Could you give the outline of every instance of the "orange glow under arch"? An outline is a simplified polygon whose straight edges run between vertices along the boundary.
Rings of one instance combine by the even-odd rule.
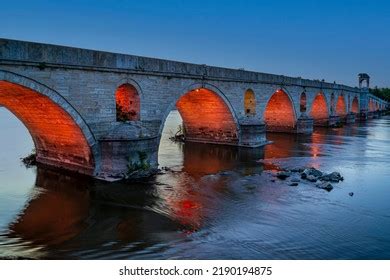
[[[256,115],[256,99],[253,90],[249,89],[245,92],[244,99],[244,105],[245,113],[247,116]]]
[[[264,119],[266,124],[266,128],[268,131],[283,132],[288,132],[292,131],[295,127],[296,123],[294,110],[293,105],[288,95],[282,90],[278,90],[273,94],[266,107],[264,114]]]
[[[336,107],[336,114],[341,117],[347,116],[346,115],[347,113],[345,100],[343,95],[340,95],[337,100]]]
[[[232,113],[223,99],[218,94],[208,89],[200,88],[188,92],[177,101],[176,106],[182,118],[185,129],[186,139],[190,141],[199,142],[205,142],[223,144],[238,144],[238,131],[236,123]]]
[[[327,104],[326,100],[323,94],[322,93],[318,93],[315,98],[312,105],[311,114],[312,119],[313,118],[315,126],[316,125],[323,125],[327,123],[329,116]]]
[[[352,100],[351,112],[357,114],[359,113],[359,102],[357,97],[354,97],[353,102]]]
[[[139,93],[133,85],[129,84],[124,84],[119,86],[115,94],[116,102],[117,117],[117,121],[136,121],[140,119],[140,100]]]
[[[370,98],[369,105],[369,111],[371,112],[375,111],[374,104],[374,103]]]
[[[34,142],[37,155],[38,162],[59,167],[64,167],[82,173],[92,175],[94,170],[94,158],[90,147],[81,129],[69,114],[57,104],[47,97],[29,88],[6,81],[0,81],[0,105],[2,105],[14,114],[26,127],[30,133]]]

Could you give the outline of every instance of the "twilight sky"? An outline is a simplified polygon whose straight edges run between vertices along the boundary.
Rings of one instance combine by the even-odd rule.
[[[296,1],[246,0],[237,1],[207,0],[188,1],[182,0],[140,0],[136,1],[126,0],[78,0],[55,1],[39,0],[20,0],[16,1],[2,1],[0,12],[0,37],[95,49],[233,68],[243,68],[256,71],[325,80],[331,82],[335,81],[353,86],[357,85],[357,73],[366,72],[371,75],[372,85],[390,87],[390,1],[382,0],[361,1],[361,0]]]

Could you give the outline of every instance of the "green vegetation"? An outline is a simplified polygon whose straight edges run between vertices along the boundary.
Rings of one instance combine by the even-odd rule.
[[[137,151],[138,157],[139,158],[134,161],[130,158],[127,166],[128,168],[128,174],[130,174],[139,171],[146,171],[150,169],[150,163],[147,156],[147,153],[143,151]]]
[[[370,89],[370,93],[372,93],[374,95],[387,101],[390,101],[390,88],[381,88],[375,87],[374,89]]]

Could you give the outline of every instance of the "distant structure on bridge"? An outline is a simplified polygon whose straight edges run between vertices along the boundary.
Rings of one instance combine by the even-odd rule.
[[[369,93],[369,75],[359,73],[359,88],[321,81],[216,67],[106,52],[4,39],[0,39],[0,103],[18,117],[28,129],[35,143],[38,162],[106,179],[121,177],[132,168],[143,166],[154,167],[158,165],[157,155],[163,126],[170,111],[176,107],[182,117],[188,141],[230,145],[252,148],[267,144],[266,131],[311,134],[314,126],[332,126],[339,123],[351,123],[375,117],[389,107],[388,103]]]
[[[359,88],[364,88],[369,89],[370,80],[370,76],[368,74],[364,73],[360,73],[358,76],[359,82]],[[365,87],[363,87],[363,82],[367,82],[366,83]]]

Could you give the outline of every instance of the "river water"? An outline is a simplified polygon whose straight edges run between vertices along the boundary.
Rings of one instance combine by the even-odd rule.
[[[18,159],[30,153],[33,147],[31,138],[23,125],[4,108],[0,108],[0,258],[69,259],[390,259],[390,117],[384,117],[363,123],[335,129],[318,129],[311,137],[283,134],[267,134],[274,143],[258,149],[241,149],[234,147],[189,143],[183,144],[171,142],[168,138],[175,131],[181,119],[176,110],[171,113],[166,123],[159,153],[160,165],[170,169],[148,181],[130,184],[116,183],[109,184],[83,177],[42,168],[25,168]],[[331,193],[317,188],[313,183],[301,182],[295,187],[289,185],[289,181],[275,180],[272,174],[274,168],[312,166],[326,172],[339,171],[346,180],[335,185]]]

